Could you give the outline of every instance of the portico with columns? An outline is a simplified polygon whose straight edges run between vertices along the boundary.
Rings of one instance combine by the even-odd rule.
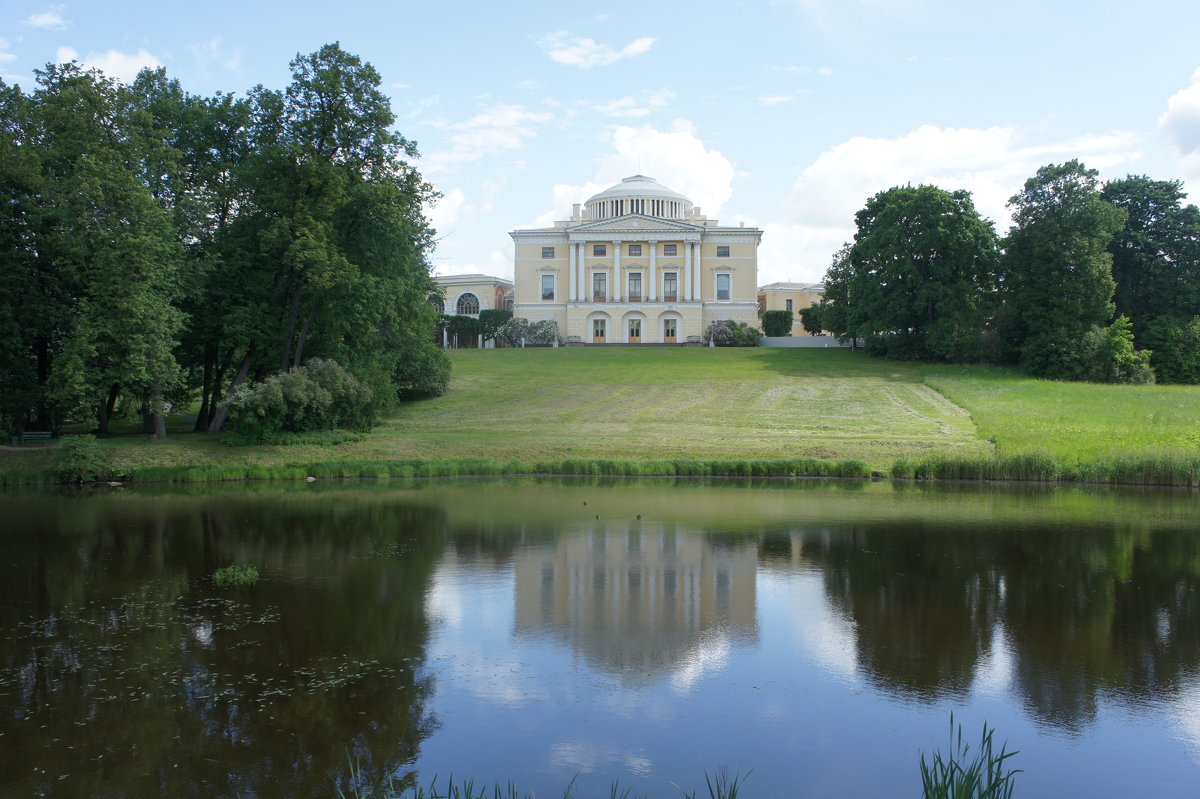
[[[514,315],[534,321],[554,319],[569,344],[682,344],[699,342],[706,325],[721,318],[757,324],[757,250],[762,231],[755,228],[722,226],[704,216],[686,197],[645,176],[635,175],[573,207],[572,218],[551,227],[510,232],[515,244]]]

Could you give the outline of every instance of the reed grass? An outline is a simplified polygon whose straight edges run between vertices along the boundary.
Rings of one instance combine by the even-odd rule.
[[[437,774],[427,785],[402,785],[392,777],[372,786],[358,762],[350,760],[350,784],[346,790],[338,786],[338,796],[342,799],[536,799],[536,794],[522,792],[514,782],[475,785],[474,779],[456,780],[452,774],[440,787]],[[732,774],[723,766],[710,776],[706,769],[704,775],[709,799],[737,799],[743,783],[750,774]],[[646,799],[641,795],[634,794],[631,787],[622,788],[615,780],[609,788],[610,799]],[[562,799],[575,799],[578,775],[563,788]],[[697,799],[697,790],[689,792],[679,789],[685,799]]]
[[[995,731],[984,724],[978,748],[972,751],[972,745],[964,740],[961,723],[956,727],[952,713],[950,719],[951,747],[946,756],[937,750],[928,764],[923,752],[919,761],[924,799],[1011,799],[1015,788],[1015,777],[1022,771],[1009,768],[1007,761],[1019,752],[1006,752],[1006,744],[1002,744],[997,754],[993,740]]]

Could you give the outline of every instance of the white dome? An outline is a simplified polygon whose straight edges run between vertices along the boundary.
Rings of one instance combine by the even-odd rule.
[[[624,178],[621,182],[589,198],[584,205],[591,220],[619,217],[629,214],[637,214],[665,218],[685,219],[692,211],[692,203],[687,197],[666,187],[649,177],[641,174]]]

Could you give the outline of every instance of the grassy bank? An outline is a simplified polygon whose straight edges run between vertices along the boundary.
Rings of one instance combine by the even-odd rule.
[[[565,348],[453,352],[454,384],[446,396],[405,406],[369,435],[300,440],[290,445],[227,446],[216,437],[192,433],[187,418],[173,418],[166,442],[153,442],[139,432],[116,433],[103,439],[116,476],[141,481],[196,481],[325,477],[397,477],[478,474],[608,474],[688,476],[867,475],[876,470],[896,477],[1055,480],[1194,485],[1200,480],[1200,388],[1168,386],[1101,386],[1032,380],[1003,369],[886,362],[843,350]],[[11,484],[45,481],[52,453],[7,451],[0,455],[0,481]]]

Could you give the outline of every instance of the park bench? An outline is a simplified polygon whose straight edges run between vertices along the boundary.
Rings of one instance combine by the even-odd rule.
[[[42,442],[48,442],[53,438],[53,433],[48,431],[25,431],[25,432],[12,436],[12,440],[13,446],[21,446],[29,442],[35,441]]]

